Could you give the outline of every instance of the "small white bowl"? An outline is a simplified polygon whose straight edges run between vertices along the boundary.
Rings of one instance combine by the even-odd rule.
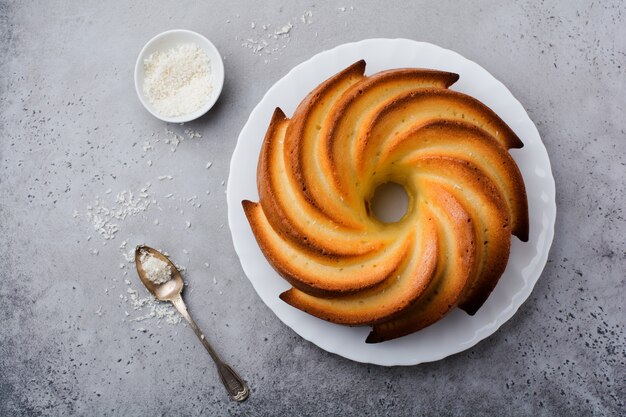
[[[224,82],[224,65],[220,54],[216,47],[205,37],[195,32],[181,29],[176,29],[163,32],[155,36],[144,46],[139,55],[136,62],[134,74],[135,88],[140,101],[147,110],[155,117],[166,122],[177,123],[182,123],[191,121],[200,117],[213,107],[221,93]],[[159,114],[146,96],[143,90],[143,85],[145,76],[143,63],[145,59],[153,53],[159,51],[165,51],[173,48],[182,43],[195,43],[204,50],[211,62],[211,71],[213,90],[207,102],[199,109],[191,113],[174,117],[170,117]]]

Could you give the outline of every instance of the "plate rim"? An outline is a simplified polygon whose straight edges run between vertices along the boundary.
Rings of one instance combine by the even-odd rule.
[[[252,110],[238,136],[237,142],[232,154],[226,194],[227,200],[228,221],[234,248],[243,270],[258,296],[277,318],[301,337],[326,351],[357,362],[388,366],[411,366],[440,360],[471,348],[494,333],[514,315],[530,295],[545,268],[554,238],[556,219],[556,194],[555,183],[549,156],[546,148],[536,126],[523,106],[505,85],[482,66],[456,52],[431,43],[402,38],[371,38],[352,42],[344,43],[318,53],[293,67],[270,87]],[[453,54],[455,58],[477,67],[493,80],[510,98],[511,102],[522,109],[525,121],[533,130],[538,140],[539,151],[543,153],[546,172],[545,187],[548,194],[547,209],[541,213],[547,215],[548,225],[540,231],[545,233],[545,248],[538,256],[536,267],[536,277],[532,278],[518,291],[514,295],[507,307],[497,313],[490,326],[485,326],[475,331],[473,338],[465,344],[460,343],[454,351],[443,350],[426,359],[403,360],[399,358],[392,360],[386,357],[366,357],[349,355],[332,346],[321,344],[319,340],[315,340],[302,334],[293,326],[293,322],[283,317],[268,303],[264,299],[257,287],[260,283],[250,278],[242,259],[242,248],[235,236],[235,218],[234,207],[237,206],[242,211],[240,202],[232,200],[233,173],[236,172],[236,157],[243,147],[242,138],[247,131],[251,122],[262,109],[272,92],[283,81],[322,55],[335,53],[342,48],[357,48],[369,43],[378,43],[380,42],[411,43],[416,47],[434,48],[446,54]]]

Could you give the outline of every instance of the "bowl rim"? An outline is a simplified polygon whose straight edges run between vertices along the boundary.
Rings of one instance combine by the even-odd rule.
[[[158,119],[170,123],[185,123],[199,118],[208,112],[216,103],[223,89],[225,75],[223,59],[218,49],[208,38],[197,32],[186,29],[170,29],[154,36],[144,44],[136,59],[134,73],[134,78],[135,90],[140,102],[148,112]],[[199,46],[210,56],[212,65],[217,65],[220,71],[213,71],[213,93],[210,100],[196,111],[183,115],[172,117],[159,114],[148,101],[143,92],[143,86],[140,86],[139,77],[141,72],[143,72],[143,60],[145,59],[146,51],[157,41],[167,37],[179,35],[184,33],[198,38],[202,42],[198,42]],[[216,72],[222,76],[215,78]],[[214,54],[219,59],[214,59]]]

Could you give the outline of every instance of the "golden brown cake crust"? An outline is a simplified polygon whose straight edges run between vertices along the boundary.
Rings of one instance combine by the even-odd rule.
[[[528,240],[529,226],[527,200],[522,176],[508,149],[523,147],[521,140],[495,112],[474,98],[447,88],[459,79],[457,74],[435,70],[403,68],[365,76],[365,61],[359,61],[320,84],[300,104],[290,119],[276,108],[264,138],[257,169],[258,203],[243,201],[244,210],[262,252],[276,271],[294,287],[279,296],[292,306],[324,320],[347,325],[369,325],[374,327],[366,342],[376,343],[410,334],[436,322],[457,306],[473,315],[488,298],[507,266],[512,234],[523,241]],[[387,182],[396,182],[405,187],[409,198],[407,213],[396,223],[383,223],[374,217],[369,206],[376,187]]]

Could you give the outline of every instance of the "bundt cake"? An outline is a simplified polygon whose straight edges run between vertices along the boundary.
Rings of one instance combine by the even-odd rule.
[[[425,69],[396,69],[365,76],[365,61],[359,61],[319,85],[301,102],[290,120],[277,107],[271,120],[261,149],[257,171],[259,202],[243,201],[243,208],[262,252],[277,272],[293,286],[279,297],[294,307],[325,320],[341,324],[374,326],[366,342],[381,342],[415,332],[439,320],[457,306],[472,315],[482,306],[504,271],[509,257],[511,233],[523,241],[528,239],[528,215],[526,194],[522,175],[507,150],[524,146],[518,137],[491,109],[472,97],[447,89],[460,78],[457,74]],[[408,209],[399,221],[385,224],[375,217],[369,204],[378,186],[390,182],[401,184],[408,194]]]

